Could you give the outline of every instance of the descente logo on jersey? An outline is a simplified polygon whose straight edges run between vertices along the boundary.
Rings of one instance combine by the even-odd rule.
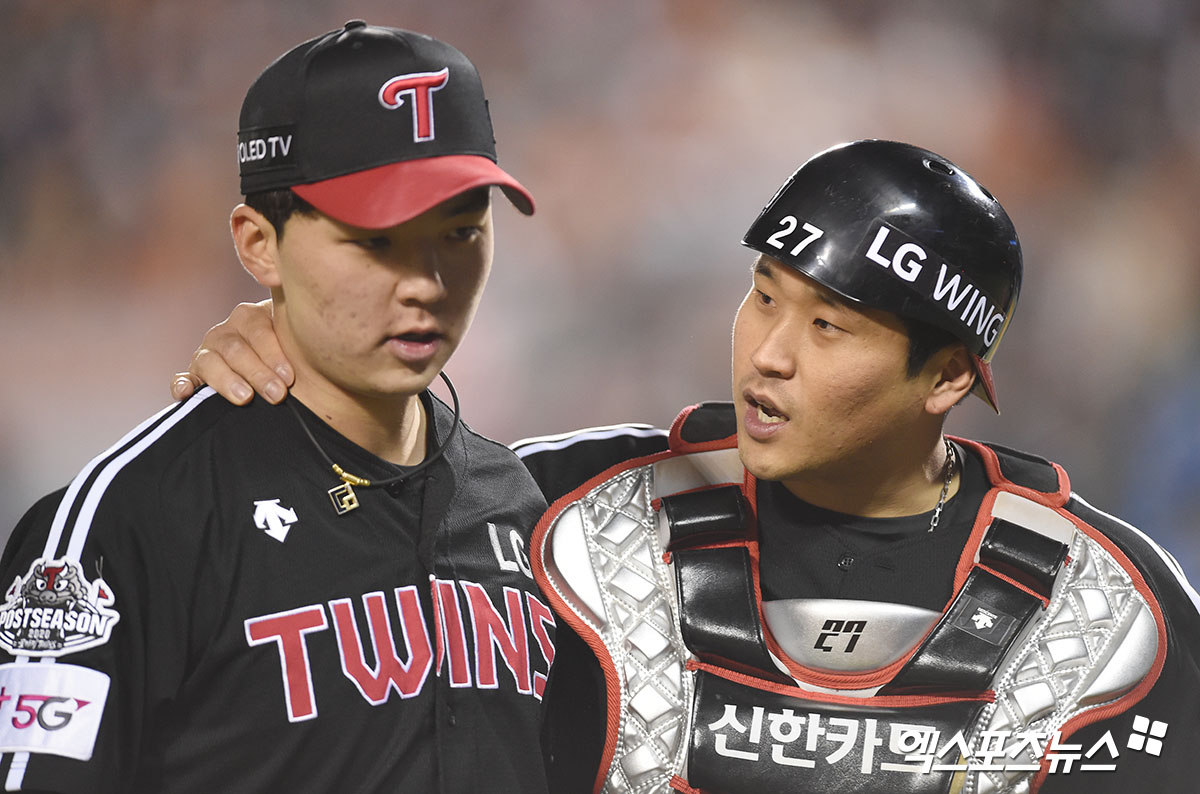
[[[99,576],[89,583],[78,561],[67,558],[55,560],[40,558],[33,562],[25,576],[16,578],[5,594],[5,602],[0,608],[0,645],[11,653],[30,656],[59,656],[104,644],[109,640],[113,627],[120,619],[119,612],[109,608],[115,600],[112,591]]]
[[[431,673],[448,676],[451,687],[512,688],[518,693],[541,699],[554,655],[554,618],[549,608],[532,593],[504,586],[500,608],[482,585],[471,581],[433,580],[429,599],[435,613],[432,626],[428,623],[417,586],[398,587],[390,594],[378,591],[361,594],[361,612],[367,623],[361,627],[353,599],[343,598],[244,620],[247,643],[251,646],[273,646],[279,658],[283,697],[288,721],[297,722],[317,718],[319,690],[332,688],[334,683],[314,673],[309,650],[320,642],[336,642],[343,676],[353,683],[364,700],[378,707],[393,697],[407,699],[420,694]],[[333,637],[320,635],[332,626]]]

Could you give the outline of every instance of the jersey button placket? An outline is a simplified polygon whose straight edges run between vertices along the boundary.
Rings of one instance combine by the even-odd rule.
[[[855,560],[854,556],[848,553],[843,553],[839,559],[836,565],[839,570],[848,571],[853,565]]]

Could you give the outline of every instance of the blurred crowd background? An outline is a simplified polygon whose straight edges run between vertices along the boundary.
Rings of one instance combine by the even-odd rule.
[[[354,18],[422,30],[454,43],[478,64],[490,98],[501,163],[533,192],[540,204],[532,219],[498,203],[496,268],[472,333],[449,367],[473,427],[503,441],[622,421],[667,423],[685,403],[728,398],[729,324],[750,279],[741,234],[786,176],[808,156],[839,141],[866,137],[899,138],[943,153],[975,175],[1006,205],[1021,235],[1027,265],[1022,302],[994,364],[1003,414],[996,418],[974,399],[950,418],[951,431],[1040,452],[1065,465],[1082,495],[1155,535],[1200,581],[1200,311],[1200,5],[1188,0],[1049,0],[1040,3],[769,0],[354,0],[0,0],[0,538],[37,497],[65,484],[87,460],[168,401],[169,374],[185,367],[202,334],[238,301],[264,297],[233,256],[226,219],[237,200],[236,117],[246,87],[270,60],[295,44]]]

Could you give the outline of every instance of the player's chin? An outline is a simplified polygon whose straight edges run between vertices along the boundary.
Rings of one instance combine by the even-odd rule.
[[[375,371],[363,386],[362,391],[377,399],[391,399],[408,397],[419,394],[431,385],[440,371],[440,367],[431,366],[415,370],[405,367],[398,367],[394,365]]]
[[[738,453],[745,470],[759,480],[770,481],[781,479],[786,472],[777,457],[776,450],[765,448],[764,444],[753,439],[743,433],[738,434]]]

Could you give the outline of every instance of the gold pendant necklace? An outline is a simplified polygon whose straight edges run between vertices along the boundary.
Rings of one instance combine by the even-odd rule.
[[[457,433],[460,422],[461,412],[459,399],[453,384],[445,373],[441,371],[440,376],[446,385],[452,400],[453,408],[453,417],[451,427],[445,441],[441,444],[420,463],[393,477],[374,481],[349,473],[331,459],[317,440],[296,407],[294,399],[290,397],[285,401],[292,411],[310,441],[341,482],[327,491],[337,514],[343,515],[359,507],[360,503],[354,488],[383,487],[404,481],[423,471],[442,457]],[[431,415],[427,421],[435,421]]]

